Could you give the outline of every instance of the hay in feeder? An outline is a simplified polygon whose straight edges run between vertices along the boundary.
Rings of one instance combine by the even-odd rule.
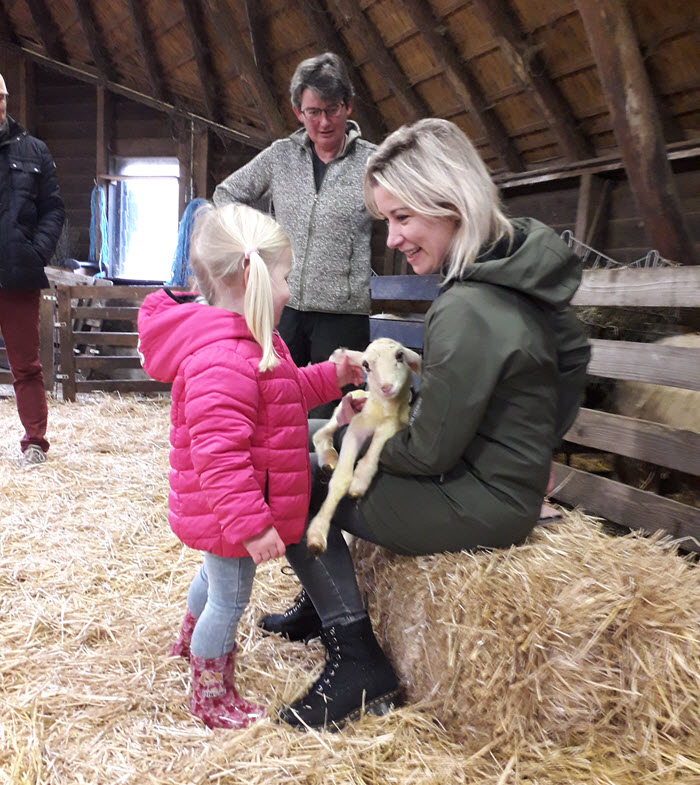
[[[242,733],[207,729],[187,711],[187,664],[165,656],[182,616],[188,583],[201,557],[178,543],[167,525],[168,400],[91,394],[74,403],[50,403],[49,462],[27,470],[19,468],[19,427],[13,400],[0,400],[0,484],[3,500],[0,516],[0,784],[5,785],[238,785],[527,785],[676,785],[700,778],[698,755],[698,573],[662,543],[633,539],[609,540],[583,515],[569,520],[564,527],[539,532],[521,552],[440,557],[381,561],[373,549],[361,551],[361,571],[379,631],[406,662],[396,662],[408,687],[410,705],[383,718],[366,717],[339,733],[298,733],[266,719]],[[251,606],[239,627],[239,678],[242,694],[274,708],[300,694],[322,666],[321,645],[303,646],[264,636],[254,623],[263,610],[284,608],[299,588],[277,562],[260,568]],[[419,639],[444,648],[424,656]],[[419,585],[434,596],[434,605],[416,595]],[[577,626],[569,607],[578,601],[582,610]],[[450,684],[436,663],[452,667]],[[624,664],[606,659],[627,652]],[[441,603],[454,590],[458,602]],[[625,694],[629,709],[620,713]],[[498,637],[506,629],[512,641]]]

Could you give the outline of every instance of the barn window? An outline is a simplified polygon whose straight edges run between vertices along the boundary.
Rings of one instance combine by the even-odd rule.
[[[110,186],[109,203],[110,277],[138,281],[164,282],[169,280],[175,248],[177,243],[179,199],[179,164],[177,158],[115,158],[114,163],[115,177]]]

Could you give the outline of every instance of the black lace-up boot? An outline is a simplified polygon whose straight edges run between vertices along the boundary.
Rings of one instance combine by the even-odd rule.
[[[266,631],[279,634],[292,641],[306,641],[318,637],[321,633],[321,620],[317,613],[309,596],[304,589],[297,596],[292,606],[281,614],[268,614],[261,618],[258,625]]]
[[[321,638],[327,650],[327,661],[323,672],[307,694],[290,705],[281,709],[278,714],[279,720],[298,728],[326,728],[333,730],[340,728],[345,722],[357,719],[364,713],[383,715],[393,707],[400,705],[398,681],[392,667],[376,640],[368,616],[344,625],[334,625],[322,629]]]

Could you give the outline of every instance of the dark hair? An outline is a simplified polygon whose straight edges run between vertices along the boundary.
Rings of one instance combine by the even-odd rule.
[[[333,53],[328,52],[302,61],[297,67],[290,83],[290,96],[292,105],[297,109],[301,109],[301,97],[304,89],[311,89],[324,101],[338,100],[347,105],[354,95],[354,90],[346,67],[340,57]]]

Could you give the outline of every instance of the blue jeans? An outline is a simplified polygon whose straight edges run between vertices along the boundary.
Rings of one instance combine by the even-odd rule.
[[[216,658],[229,653],[233,649],[238,622],[249,602],[256,567],[251,557],[226,558],[205,552],[203,565],[195,576],[189,588],[187,601],[188,609],[198,619],[191,640],[190,650],[194,656],[202,658]]]

